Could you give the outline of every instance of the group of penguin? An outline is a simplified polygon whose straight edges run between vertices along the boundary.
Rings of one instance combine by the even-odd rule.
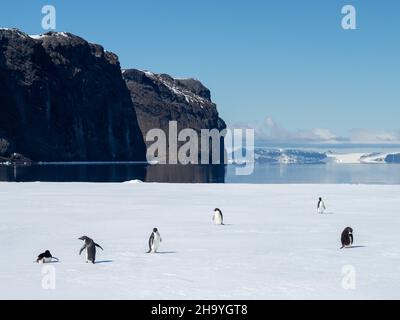
[[[351,247],[351,246],[353,243],[353,230],[351,227],[347,227],[342,231],[341,238],[341,242],[342,246],[340,249],[346,248],[347,247]],[[323,214],[325,212],[326,208],[325,204],[321,197],[320,196],[318,202],[317,207],[317,211],[319,214]]]
[[[92,239],[86,236],[83,236],[77,239],[84,241],[84,244],[80,250],[79,253],[80,256],[85,249],[86,251],[86,263],[90,262],[94,264],[96,259],[96,247],[97,247],[103,250],[103,248]],[[161,236],[157,228],[154,228],[150,236],[149,241],[149,251],[146,253],[153,253],[157,252],[157,250],[162,240]],[[38,255],[36,262],[39,263],[44,263],[59,262],[59,259],[53,256],[48,249],[46,251]]]
[[[86,251],[86,263],[92,262],[94,265],[96,257],[96,247],[97,247],[103,250],[103,248],[92,239],[86,236],[83,236],[77,239],[84,241],[84,244],[80,250],[79,253],[80,256],[85,249]],[[162,242],[162,238],[157,228],[153,228],[153,230],[149,238],[148,244],[149,248],[148,253],[156,253],[161,242]],[[341,235],[341,240],[342,246],[340,249],[351,246],[353,242],[353,229],[350,227],[346,227],[343,231]],[[59,258],[53,257],[49,250],[46,251],[38,255],[36,262],[38,263],[42,263],[59,262]],[[222,212],[219,208],[215,208],[212,218],[213,223],[217,225],[224,225],[224,218]],[[324,202],[320,196],[318,201],[317,208],[317,213],[323,214],[326,209]]]

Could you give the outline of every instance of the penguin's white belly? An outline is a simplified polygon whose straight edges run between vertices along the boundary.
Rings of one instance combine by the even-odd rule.
[[[157,251],[161,241],[160,242],[160,237],[156,235],[154,238],[151,248],[153,250],[151,250],[153,253]]]
[[[214,223],[217,225],[221,225],[222,223],[222,218],[220,214],[219,213],[215,213],[214,216]]]
[[[50,263],[52,260],[52,258],[49,258],[45,257],[43,258],[38,262],[43,263]]]

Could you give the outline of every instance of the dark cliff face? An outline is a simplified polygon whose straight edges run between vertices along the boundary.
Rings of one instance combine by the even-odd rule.
[[[193,129],[199,133],[201,129],[215,129],[222,130],[226,128],[226,124],[219,116],[216,106],[211,100],[210,91],[197,80],[191,79],[174,79],[168,75],[164,74],[155,74],[151,72],[146,72],[134,69],[123,70],[123,77],[127,84],[137,114],[139,125],[145,137],[146,133],[153,128],[160,128],[168,135],[168,127],[169,121],[178,121],[178,130],[189,128]],[[150,141],[148,145],[153,144]]]
[[[101,46],[89,43],[81,38],[67,33],[49,33],[35,38],[17,30],[2,30],[0,32],[0,156],[6,156],[18,152],[36,161],[100,161],[123,160],[145,160],[145,147],[129,92],[122,77],[117,56],[104,50]]]

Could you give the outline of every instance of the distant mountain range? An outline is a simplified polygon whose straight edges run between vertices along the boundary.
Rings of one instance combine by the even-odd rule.
[[[255,160],[257,163],[272,164],[325,164],[329,163],[346,164],[377,164],[400,163],[400,153],[345,153],[321,152],[295,149],[263,148],[255,148]]]

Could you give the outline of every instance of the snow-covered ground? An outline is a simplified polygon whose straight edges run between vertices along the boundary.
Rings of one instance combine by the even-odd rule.
[[[350,185],[271,185],[155,184],[139,183],[121,184],[47,183],[0,183],[1,220],[0,225],[0,299],[230,299],[357,299],[361,298],[384,299],[400,299],[400,186]],[[77,255],[82,243],[77,238],[83,235],[91,237],[105,249],[98,251],[98,264],[85,264],[85,257]],[[147,241],[153,227],[158,227],[163,238],[159,254],[147,254]],[[340,233],[347,226],[354,228],[355,248],[340,250]],[[42,289],[42,279],[50,274],[42,274],[44,265],[54,267],[56,284],[54,290]],[[37,254],[47,249],[59,258],[61,262],[45,265],[33,263]],[[216,206],[223,210],[226,226],[211,225],[212,211]],[[316,214],[316,198],[322,195],[327,206],[327,213],[323,215]],[[342,287],[343,278],[351,275],[354,270],[355,290]]]

